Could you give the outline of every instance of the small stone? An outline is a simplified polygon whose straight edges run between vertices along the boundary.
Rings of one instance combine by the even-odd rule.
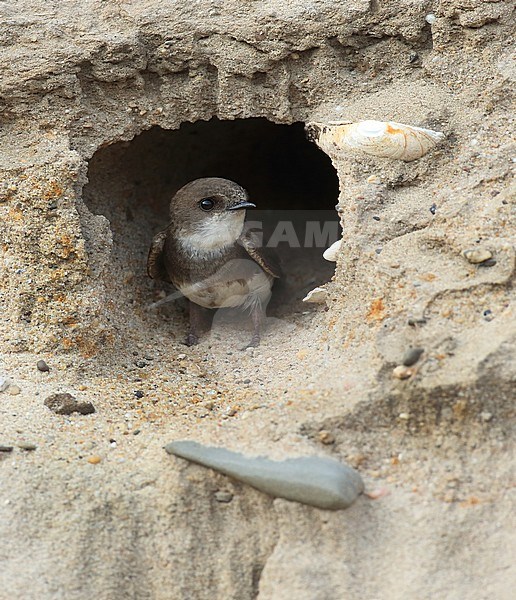
[[[12,452],[13,448],[12,446],[0,445],[0,452],[8,453]]]
[[[410,348],[404,353],[402,361],[402,365],[409,367],[417,363],[419,359],[424,352],[424,348],[417,347],[415,348]]]
[[[492,253],[488,250],[484,248],[476,248],[472,249],[468,249],[463,252],[463,256],[472,264],[478,264],[483,263],[488,260],[492,258]]]
[[[425,21],[429,24],[431,25],[435,23],[436,21],[436,17],[434,14],[430,13],[425,16]]]
[[[398,414],[398,418],[402,420],[409,420],[410,418],[410,414],[405,412]]]
[[[318,438],[321,443],[326,445],[330,445],[335,443],[335,436],[330,432],[326,430],[321,430],[318,434]]]
[[[372,175],[368,177],[367,177],[366,181],[370,184],[379,185],[381,184],[381,180],[379,176],[377,175]]]
[[[494,316],[491,310],[490,309],[486,309],[488,310],[483,311],[483,315],[486,321],[492,321],[494,318]]]
[[[50,370],[49,366],[47,364],[44,360],[39,360],[36,365],[38,370],[41,372],[49,372]]]
[[[479,267],[483,267],[487,268],[495,266],[497,263],[496,259],[492,258],[489,259],[479,264]]]
[[[187,355],[185,354],[180,354],[177,356],[177,360],[182,360],[186,359]]]
[[[8,377],[0,376],[0,392],[2,392],[6,391],[9,387],[11,383],[10,379]]]
[[[8,394],[13,395],[18,395],[21,393],[21,389],[19,386],[15,385],[10,385],[7,391],[8,391]]]
[[[135,365],[139,368],[144,368],[144,367],[148,366],[146,362],[141,360],[137,361],[136,360]]]
[[[233,498],[233,494],[228,491],[220,490],[216,492],[215,492],[214,496],[217,502],[223,503],[227,503],[231,502]]]
[[[143,398],[144,396],[144,392],[140,390],[136,390],[134,393],[135,397],[139,399]]]
[[[481,412],[480,415],[481,420],[485,422],[490,422],[493,418],[493,414],[489,412],[485,411],[486,412]]]
[[[245,379],[244,381],[243,379],[243,384],[247,384],[246,385],[251,383],[251,379]]]
[[[423,325],[427,323],[427,319],[423,317],[412,317],[407,320],[408,325],[414,327],[419,325]]]
[[[437,211],[437,206],[435,203],[431,205],[430,209],[429,209],[432,215],[435,215]]]
[[[377,500],[390,494],[390,493],[389,489],[385,487],[381,487],[371,491],[363,493],[372,500]]]
[[[404,365],[399,365],[393,369],[392,375],[396,378],[402,380],[410,378],[415,372],[416,371],[412,368]]]
[[[37,449],[37,447],[35,444],[26,442],[21,442],[17,444],[20,449],[27,451],[33,451]]]
[[[77,412],[84,415],[95,413],[95,408],[91,402],[78,402],[70,393],[58,393],[50,396],[44,401],[45,406],[57,414],[68,415]]]
[[[97,455],[96,455],[89,457],[87,460],[88,463],[93,464],[97,464],[101,462],[101,457]]]

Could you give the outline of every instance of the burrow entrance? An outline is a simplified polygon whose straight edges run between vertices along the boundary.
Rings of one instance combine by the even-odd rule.
[[[199,177],[216,176],[234,180],[247,189],[259,211],[248,211],[248,219],[267,215],[266,235],[273,233],[283,239],[288,237],[284,223],[293,219],[299,243],[280,242],[278,248],[286,276],[274,294],[268,311],[283,318],[312,309],[301,301],[307,291],[331,278],[335,266],[322,258],[322,251],[329,240],[320,244],[326,232],[320,231],[319,241],[312,237],[307,247],[305,225],[307,221],[331,221],[336,226],[338,220],[334,208],[338,199],[339,185],[337,174],[329,158],[306,138],[303,123],[279,125],[262,118],[242,119],[223,121],[214,118],[209,121],[185,123],[177,130],[165,130],[157,126],[142,133],[129,142],[119,142],[98,150],[89,162],[88,179],[83,195],[90,212],[104,215],[109,221],[113,236],[113,249],[108,269],[104,276],[109,294],[114,300],[114,320],[122,313],[125,326],[131,326],[130,319],[149,317],[144,308],[173,289],[167,284],[150,280],[146,274],[146,258],[152,236],[168,224],[168,205],[173,194],[186,183]],[[184,335],[186,319],[181,301],[160,307],[158,316],[176,330],[178,341]],[[282,223],[279,230],[274,229],[278,222]],[[337,232],[332,225],[327,232]]]

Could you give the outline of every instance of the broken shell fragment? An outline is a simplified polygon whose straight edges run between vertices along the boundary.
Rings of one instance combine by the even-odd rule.
[[[176,441],[166,445],[165,449],[168,453],[210,468],[248,484],[269,495],[324,509],[333,510],[348,508],[364,490],[362,478],[354,469],[333,459],[314,456],[287,459],[282,461],[276,461],[263,457],[250,457],[222,448],[208,447],[192,441]]]
[[[327,249],[325,250],[323,254],[323,258],[331,262],[336,262],[339,251],[342,243],[342,239],[340,239],[335,242]]]
[[[393,377],[398,379],[403,380],[410,378],[416,372],[414,368],[403,365],[399,365],[393,369],[392,373]]]
[[[309,291],[307,295],[303,298],[302,302],[313,303],[325,303],[327,298],[327,290],[322,287],[317,287],[310,291]]]
[[[314,124],[308,130],[313,133],[315,129],[318,133],[318,142],[323,146],[332,146],[347,151],[366,154],[379,157],[403,160],[408,162],[420,158],[444,139],[445,135],[440,132],[390,121],[388,122],[368,120],[354,123],[345,122],[337,123],[329,123],[328,125]]]

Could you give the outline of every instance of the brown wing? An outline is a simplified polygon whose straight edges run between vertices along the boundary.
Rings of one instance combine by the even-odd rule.
[[[147,272],[150,278],[170,282],[169,276],[165,267],[164,256],[164,246],[167,235],[166,230],[160,232],[153,237],[149,251],[147,262]]]
[[[239,238],[246,251],[253,260],[262,267],[262,269],[275,278],[280,278],[282,274],[281,267],[276,252],[272,249],[263,247],[259,245],[257,237],[250,231],[244,231]]]

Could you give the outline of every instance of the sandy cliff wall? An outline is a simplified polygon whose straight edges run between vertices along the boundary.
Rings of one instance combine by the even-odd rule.
[[[508,442],[516,384],[514,289],[516,218],[511,174],[514,122],[510,110],[515,77],[510,2],[329,1],[163,2],[41,2],[0,3],[0,309],[2,368],[21,382],[21,397],[0,394],[5,438],[14,439],[19,431],[39,441],[36,454],[1,459],[7,503],[0,506],[1,540],[16,540],[12,548],[3,543],[0,598],[87,598],[389,598],[508,598],[509,501],[506,496],[511,451]],[[294,164],[320,182],[311,192],[283,193],[285,208],[314,208],[318,188],[326,210],[339,200],[344,242],[328,292],[328,309],[303,314],[297,297],[285,306],[262,349],[241,359],[240,372],[233,374],[234,360],[218,340],[179,359],[185,323],[180,308],[151,314],[144,307],[158,296],[143,267],[149,241],[166,217],[166,201],[184,178],[210,168],[230,169],[234,156],[256,156],[238,171],[265,197],[270,183],[255,174],[266,167],[276,134],[292,156],[306,143],[299,123],[368,119],[399,121],[443,131],[446,141],[417,162],[405,163],[367,157],[348,160],[330,152],[331,162],[302,149]],[[362,500],[346,513],[330,514],[268,498],[235,483],[230,505],[205,500],[226,484],[223,478],[163,456],[160,446],[174,435],[279,455],[308,452],[331,453],[361,468],[368,485],[392,485],[394,493],[376,504]],[[59,421],[42,406],[43,396],[59,387],[76,391],[82,385],[98,406],[95,416]],[[108,438],[125,433],[128,410],[142,427],[140,436],[125,436],[122,457],[84,466],[84,438],[98,454]],[[411,346],[425,349],[410,379],[401,381],[391,374]],[[143,356],[154,348],[161,370],[136,378],[131,349]],[[37,353],[54,365],[45,381],[28,367]],[[480,248],[493,254],[487,265],[469,263],[462,252]],[[141,404],[125,395],[124,386],[146,388]],[[199,412],[211,388],[219,390],[216,405]],[[279,126],[299,124],[285,135],[264,120]],[[208,162],[220,152],[220,164]]]

